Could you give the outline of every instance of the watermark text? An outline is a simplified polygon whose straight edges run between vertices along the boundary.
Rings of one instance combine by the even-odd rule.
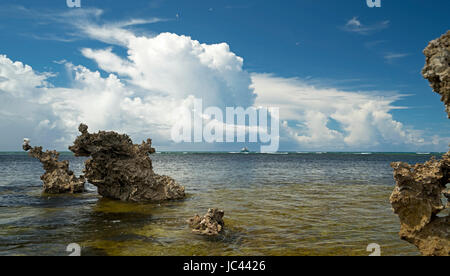
[[[185,108],[181,108],[178,113],[178,118],[171,131],[171,138],[176,143],[200,143],[204,142],[209,143],[261,143],[261,153],[273,153],[278,151],[280,137],[279,108],[273,107],[268,108],[264,107],[251,107],[247,108],[239,107],[225,107],[225,116],[222,108],[212,106],[203,110],[203,103],[201,99],[195,99],[193,105],[193,109]]]
[[[67,7],[72,8],[81,8],[81,0],[66,0],[67,6]]]
[[[381,0],[366,0],[367,6],[370,8],[375,8],[373,7],[381,8]]]

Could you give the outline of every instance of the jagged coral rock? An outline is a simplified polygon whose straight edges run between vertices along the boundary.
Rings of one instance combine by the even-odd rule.
[[[23,149],[29,152],[29,155],[39,160],[43,165],[45,173],[40,177],[44,184],[44,192],[51,194],[74,193],[79,193],[84,192],[85,177],[81,176],[78,179],[71,170],[69,170],[69,161],[58,161],[59,157],[59,153],[55,151],[49,151],[43,152],[41,147],[30,147],[28,139],[24,139]]]
[[[426,64],[422,71],[424,77],[429,80],[430,84],[434,91],[442,96],[442,100],[446,106],[446,110],[450,119],[450,30],[439,38],[435,40],[431,41],[424,51],[426,58]]]
[[[192,230],[193,233],[201,235],[212,236],[217,236],[223,231],[224,227],[224,220],[223,222],[224,211],[215,208],[213,209],[209,209],[207,213],[202,217],[196,215],[192,218],[187,221]]]
[[[155,149],[151,147],[151,140],[149,139],[140,145],[134,145],[129,137],[124,134],[122,135],[115,132],[109,132],[101,131],[94,134],[89,134],[87,125],[81,124],[79,128],[81,135],[76,138],[74,145],[68,148],[77,156],[92,157],[85,162],[85,176],[89,182],[96,186],[100,195],[108,198],[134,202],[153,202],[183,199],[185,196],[185,188],[177,184],[175,180],[167,176],[161,176],[154,173],[151,160],[149,155],[155,152]]]
[[[391,196],[390,200],[395,212],[399,216],[401,224],[400,237],[405,240],[417,246],[423,255],[433,256],[434,255],[442,255],[446,256],[450,254],[450,221],[449,217],[438,217],[437,215],[446,208],[442,200],[446,188],[446,184],[450,182],[450,151],[440,160],[433,159],[423,164],[418,164],[411,166],[405,163],[397,162],[391,164],[394,169],[394,177],[397,184]]]
[[[428,256],[450,256],[450,216],[438,216],[444,209],[449,208],[450,203],[444,206],[443,197],[449,198],[449,192],[445,186],[450,183],[450,151],[440,160],[433,159],[423,164],[418,164],[413,167],[405,163],[398,162],[390,164],[394,169],[394,175],[396,186],[390,198],[394,211],[399,216],[401,224],[400,237],[418,247],[421,253]],[[450,117],[450,30],[444,35],[436,40],[430,42],[424,51],[426,58],[426,64],[422,72],[423,76],[428,79],[433,90],[440,94]]]

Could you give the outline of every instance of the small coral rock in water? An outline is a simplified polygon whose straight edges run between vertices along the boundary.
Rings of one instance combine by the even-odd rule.
[[[151,160],[149,155],[155,152],[155,149],[151,147],[151,139],[139,145],[133,144],[131,139],[125,134],[122,135],[115,132],[109,132],[101,131],[94,134],[89,134],[87,125],[81,124],[79,128],[81,135],[75,140],[74,145],[68,148],[77,156],[92,157],[85,162],[85,176],[90,183],[97,186],[99,194],[103,197],[125,201],[138,202],[156,202],[168,200],[176,200],[185,198],[185,189],[168,176],[161,176],[154,173]]]
[[[223,231],[224,227],[224,220],[223,222],[224,211],[214,208],[216,209],[209,209],[207,213],[202,217],[197,215],[187,221],[192,230],[193,233],[201,235],[212,236],[217,236]]]
[[[43,152],[41,147],[31,147],[29,144],[29,139],[24,139],[23,148],[24,150],[29,152],[29,155],[39,160],[43,165],[45,173],[40,177],[44,184],[44,192],[51,194],[76,193],[84,192],[84,188],[85,180],[83,176],[77,178],[71,170],[69,170],[69,161],[58,161],[59,157],[59,153],[55,151],[49,151]]]
[[[442,96],[442,100],[446,106],[446,110],[450,119],[450,31],[439,38],[435,40],[431,41],[424,51],[426,58],[426,64],[423,69],[422,73],[425,78],[429,80],[430,84],[434,91]]]

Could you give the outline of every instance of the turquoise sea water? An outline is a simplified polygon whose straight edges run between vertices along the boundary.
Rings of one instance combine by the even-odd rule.
[[[389,197],[394,185],[390,161],[404,161],[410,163],[423,162],[438,154],[394,153],[295,153],[273,154],[189,153],[161,153],[152,155],[156,173],[172,176],[185,187],[188,195],[186,200],[159,204],[132,204],[103,199],[97,195],[95,186],[87,184],[88,193],[77,195],[63,195],[53,196],[41,194],[42,184],[39,177],[43,172],[41,164],[23,153],[0,153],[0,255],[69,255],[65,250],[69,243],[80,243],[83,255],[336,255],[368,255],[366,248],[369,243],[379,243],[383,255],[418,255],[417,248],[398,238],[399,223],[397,216],[392,213]],[[223,236],[214,239],[195,236],[189,232],[185,220],[197,213],[204,214],[211,206],[225,210],[226,231]],[[69,160],[76,174],[82,174],[84,158],[76,158],[69,153],[62,153],[61,158]]]

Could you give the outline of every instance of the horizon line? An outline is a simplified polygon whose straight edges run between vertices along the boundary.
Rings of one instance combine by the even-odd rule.
[[[371,154],[382,153],[402,153],[425,154],[444,154],[447,152],[441,152],[425,151],[421,152],[411,151],[277,151],[276,153],[290,153],[301,154],[316,153],[314,154],[321,153],[323,154],[328,153],[367,153]],[[226,151],[200,151],[178,150],[174,150],[172,151],[157,151],[154,153],[242,153],[238,151],[234,152]],[[28,152],[22,151],[0,151],[0,153],[22,153],[26,154]],[[269,153],[263,153],[254,151],[250,151],[249,154],[271,154]],[[74,152],[68,151],[56,151],[59,153],[72,153]]]

